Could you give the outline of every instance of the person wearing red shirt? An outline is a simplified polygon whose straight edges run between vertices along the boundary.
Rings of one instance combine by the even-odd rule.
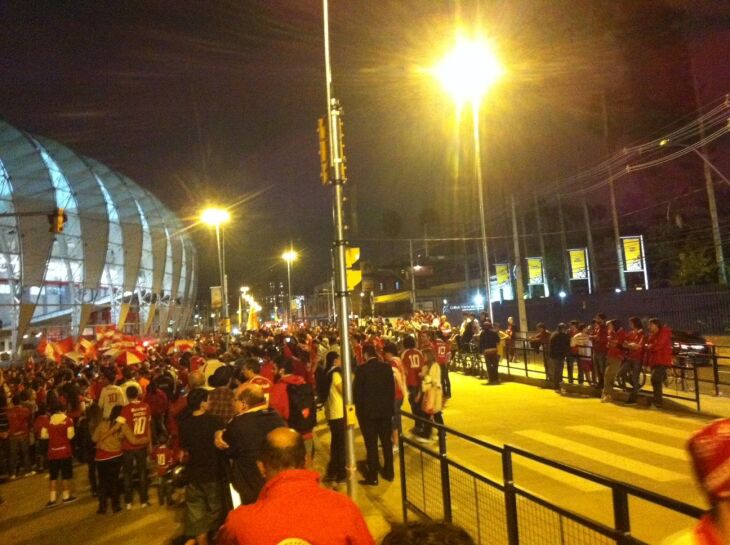
[[[449,363],[451,359],[451,349],[447,339],[442,332],[438,331],[434,333],[434,339],[432,343],[432,348],[436,356],[436,360],[441,368],[441,377],[442,389],[444,404],[451,396],[451,386],[449,376]]]
[[[402,362],[398,355],[397,347],[393,342],[388,342],[383,349],[385,362],[391,365],[393,371],[395,386],[395,397],[392,440],[394,447],[394,452],[398,452],[399,438],[398,431],[401,427],[401,410],[404,398],[408,395],[408,390],[406,386],[406,379],[404,367]]]
[[[139,488],[140,502],[143,507],[149,506],[148,497],[148,479],[146,459],[147,453],[151,448],[151,411],[149,405],[138,400],[140,393],[136,386],[129,386],[125,393],[129,403],[123,407],[118,422],[130,429],[134,437],[138,440],[147,439],[147,443],[140,445],[134,444],[125,437],[122,442],[123,460],[124,496],[127,510],[131,509],[133,496],[132,479],[135,468],[139,476]]]
[[[270,388],[269,406],[277,411],[284,420],[304,437],[308,452],[311,458],[314,456],[314,443],[313,426],[309,429],[296,429],[299,427],[294,422],[294,415],[290,414],[290,409],[289,386],[301,386],[306,384],[305,380],[300,376],[293,374],[293,364],[290,359],[282,358],[277,361],[277,373],[279,377],[278,381]],[[316,414],[316,404],[308,409]],[[312,394],[312,402],[315,398]],[[305,417],[309,417],[308,413]]]
[[[41,438],[48,440],[48,452],[50,492],[50,497],[46,507],[50,508],[57,505],[57,481],[60,475],[62,482],[62,503],[69,503],[77,500],[72,494],[71,480],[73,476],[72,456],[73,452],[71,441],[75,435],[73,420],[67,416],[58,402],[54,401],[48,422],[41,430]]]
[[[615,381],[617,374],[623,363],[624,355],[624,345],[626,334],[619,320],[614,319],[607,322],[607,356],[606,360],[607,364],[605,370],[602,402],[610,402],[613,398],[613,390]]]
[[[250,358],[245,361],[242,372],[247,384],[256,384],[260,386],[268,402],[270,395],[270,391],[273,385],[273,381],[262,375],[262,366],[257,358]]]
[[[21,459],[22,465],[20,473],[26,475],[32,475],[36,473],[31,468],[29,452],[30,448],[30,428],[31,410],[21,404],[21,400],[19,394],[12,397],[12,405],[8,408],[7,414],[9,429],[10,471],[11,479],[15,478],[19,454]]]
[[[152,452],[151,457],[155,465],[158,481],[158,499],[160,505],[172,505],[172,487],[170,469],[176,464],[176,459],[174,451],[170,447],[168,438],[168,443],[157,446]]]
[[[631,317],[629,320],[632,330],[626,334],[624,341],[624,347],[627,351],[627,356],[623,365],[619,372],[619,376],[626,375],[630,375],[632,390],[625,404],[636,404],[641,386],[640,381],[640,374],[644,361],[645,349],[644,351],[645,335],[641,320],[637,317]]]
[[[306,470],[306,449],[302,437],[292,429],[276,428],[267,435],[259,457],[259,467],[267,481],[255,503],[238,507],[229,514],[218,535],[218,543],[222,545],[275,545],[283,543],[306,543],[336,545],[375,545],[358,506],[348,497],[319,485],[319,476],[316,472]]]
[[[653,391],[653,402],[657,408],[661,408],[663,403],[663,383],[666,377],[667,368],[673,366],[672,335],[672,330],[656,318],[649,319],[649,336],[647,344],[648,358],[648,365],[651,369],[651,380]]]
[[[406,376],[406,383],[411,411],[415,416],[424,416],[421,411],[420,406],[421,383],[423,376],[423,372],[426,362],[422,352],[416,348],[416,343],[415,338],[411,335],[407,335],[402,342],[405,349],[401,355],[401,359]],[[414,431],[418,435],[423,426],[420,421],[416,421]]]
[[[152,423],[152,444],[158,444],[163,441],[167,432],[165,426],[165,418],[169,405],[168,397],[163,391],[158,388],[158,383],[154,380],[148,384],[143,400],[150,408]]]

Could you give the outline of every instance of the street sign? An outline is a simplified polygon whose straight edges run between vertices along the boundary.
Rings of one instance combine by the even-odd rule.
[[[640,272],[644,270],[644,266],[643,245],[642,236],[630,236],[625,237],[621,237],[624,256],[624,268],[625,272]]]

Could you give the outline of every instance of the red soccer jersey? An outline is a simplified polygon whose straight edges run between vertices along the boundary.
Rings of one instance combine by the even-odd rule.
[[[135,438],[141,439],[147,437],[149,433],[151,421],[151,412],[150,407],[145,403],[136,400],[123,407],[120,417],[130,428]],[[125,438],[122,442],[122,448],[124,451],[135,450],[146,447],[146,445],[134,445]]]
[[[33,425],[33,431],[37,439],[41,439],[42,428],[47,428],[49,421],[49,415],[45,414],[39,414],[35,419]]]
[[[418,386],[421,381],[420,373],[425,363],[425,359],[421,351],[417,349],[408,349],[403,352],[401,358],[406,374],[406,382],[407,386],[412,387]]]
[[[439,365],[444,365],[449,362],[450,356],[450,349],[448,344],[444,340],[438,339],[431,344],[436,355],[436,360]]]
[[[164,445],[160,445],[153,450],[152,458],[155,463],[158,475],[160,476],[164,475],[167,471],[174,463],[174,451],[170,448]]]
[[[74,427],[72,419],[63,413],[56,413],[51,416],[47,425],[44,429],[47,431],[48,439],[48,453],[47,455],[49,460],[58,460],[72,457],[72,451],[71,440],[74,436]]]
[[[21,438],[29,435],[31,411],[27,408],[22,406],[15,406],[7,409],[7,416],[9,427],[9,432],[11,437]]]

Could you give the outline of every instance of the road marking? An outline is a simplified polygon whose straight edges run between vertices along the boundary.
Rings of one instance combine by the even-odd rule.
[[[606,487],[593,482],[567,473],[535,461],[519,457],[513,459],[516,466],[521,467],[540,474],[543,476],[583,492],[598,492],[607,490]],[[499,442],[485,435],[477,435],[476,438],[492,444],[503,445]]]
[[[555,435],[536,430],[523,430],[514,433],[545,444],[551,447],[561,449],[596,462],[603,464],[650,479],[661,482],[665,482],[677,480],[685,480],[687,476],[664,469],[623,456],[612,453]]]
[[[670,428],[642,421],[634,420],[636,421],[621,421],[620,425],[642,430],[679,439],[686,441],[694,432]]]
[[[683,461],[689,461],[689,456],[684,449],[663,445],[663,444],[616,432],[588,425],[579,425],[577,426],[569,426],[567,429],[573,430],[599,438],[614,442],[634,448],[647,451],[651,453]]]

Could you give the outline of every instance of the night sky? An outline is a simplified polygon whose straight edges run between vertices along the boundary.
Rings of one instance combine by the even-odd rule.
[[[231,204],[235,220],[226,230],[230,285],[262,285],[287,273],[279,256],[291,241],[303,253],[293,276],[300,289],[328,279],[331,222],[330,191],[320,185],[315,124],[324,113],[325,99],[321,4],[318,0],[220,1],[4,1],[0,2],[0,117],[19,128],[51,138],[117,169],[150,190],[189,223],[206,203]],[[383,211],[401,216],[400,238],[422,234],[419,218],[425,207],[439,210],[441,236],[451,236],[464,216],[469,230],[475,225],[465,181],[455,173],[453,106],[424,70],[446,50],[459,20],[482,24],[497,43],[510,75],[483,109],[484,157],[492,222],[500,225],[503,195],[516,191],[522,195],[603,158],[607,151],[601,128],[601,95],[607,93],[611,117],[609,146],[615,150],[697,110],[692,90],[687,84],[688,65],[694,54],[702,101],[711,101],[729,90],[730,18],[723,3],[646,0],[595,1],[525,0],[466,2],[418,0],[332,0],[331,18],[335,92],[344,106],[353,239],[377,257],[394,246],[362,239],[384,239]],[[200,254],[200,293],[217,280],[211,234],[202,226],[194,231]]]

